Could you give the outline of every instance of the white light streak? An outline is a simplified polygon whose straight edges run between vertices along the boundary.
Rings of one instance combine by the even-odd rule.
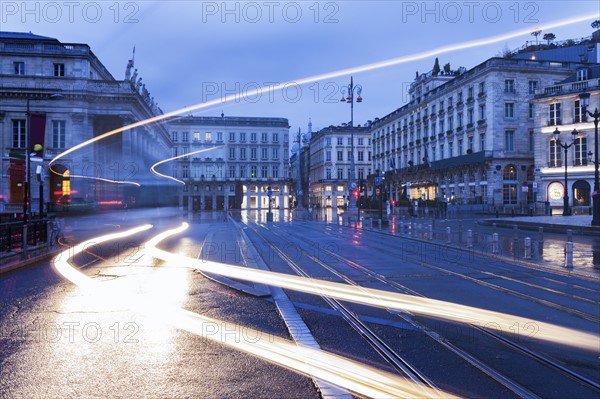
[[[186,107],[124,126],[110,131],[74,146],[60,154],[50,161],[50,165],[63,157],[88,145],[121,132],[183,114],[188,114],[194,111],[225,103],[243,98],[254,98],[262,94],[266,91],[273,91],[283,89],[290,85],[301,85],[379,69],[428,58],[450,52],[488,45],[530,34],[532,28],[528,28],[486,38],[443,46],[427,51],[360,66],[340,70],[268,86],[229,95],[222,98],[209,101]],[[597,18],[597,14],[591,13],[567,19],[550,22],[538,27],[542,30],[546,30],[573,24]]]
[[[165,159],[158,162],[151,166],[151,172],[160,177],[166,178],[174,181],[181,184],[185,185],[185,182],[174,177],[166,175],[156,171],[156,167],[164,163],[185,157],[195,154],[225,147],[226,146],[222,145],[203,149],[191,152],[177,156]]]

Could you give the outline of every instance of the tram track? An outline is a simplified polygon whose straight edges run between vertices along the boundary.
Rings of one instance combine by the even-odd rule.
[[[538,397],[535,393],[489,366],[466,351],[453,344],[448,339],[416,320],[412,315],[401,312],[392,312],[414,326],[441,345],[455,354],[511,391],[518,397]],[[570,369],[551,359],[501,335],[479,326],[470,326],[503,345],[517,351],[541,364],[558,371],[571,379],[596,391],[600,392],[600,384]],[[339,261],[353,269],[360,271],[366,275],[402,293],[423,297],[424,295],[397,282],[389,280],[384,276],[369,269],[329,249],[319,248],[328,256]],[[304,255],[317,264],[325,268],[342,280],[352,285],[359,286],[354,280],[333,268],[313,255],[305,249],[301,249]],[[275,232],[273,228],[266,228],[270,233],[283,240],[288,240],[282,234]],[[265,241],[270,241],[266,236],[258,231],[258,227],[251,229]],[[293,232],[296,238],[302,234],[297,228]],[[289,266],[298,273],[298,265]],[[574,315],[585,316],[576,312],[569,312]],[[288,256],[288,263],[294,263]],[[584,317],[593,322],[594,318]],[[393,256],[394,252],[388,251],[387,253]],[[417,262],[423,266],[429,266],[421,262]],[[301,275],[309,276],[304,272],[300,272]],[[285,234],[289,236],[290,232],[286,230]],[[564,311],[562,307],[555,308]],[[545,302],[538,302],[547,306]],[[384,248],[377,248],[378,251]],[[354,314],[354,318],[359,318]],[[487,288],[495,288],[491,286]]]

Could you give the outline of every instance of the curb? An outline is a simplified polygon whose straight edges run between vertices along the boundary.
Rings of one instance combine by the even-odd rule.
[[[6,273],[20,269],[31,265],[39,262],[47,260],[53,257],[63,249],[54,249],[40,255],[10,264],[0,265],[0,275]]]
[[[486,219],[478,221],[479,225],[491,226],[495,223],[497,227],[507,228],[511,228],[515,225],[519,226],[521,229],[535,231],[540,227],[544,228],[544,232],[548,232],[566,234],[568,230],[572,230],[573,234],[599,236],[600,238],[600,228],[589,226],[580,226],[576,225],[572,226],[568,225],[561,225],[524,221],[514,221],[503,219]]]

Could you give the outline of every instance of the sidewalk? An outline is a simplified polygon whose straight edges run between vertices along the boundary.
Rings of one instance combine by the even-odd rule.
[[[550,232],[567,234],[567,230],[572,230],[573,234],[600,236],[600,226],[591,226],[592,215],[577,215],[567,216],[557,215],[555,216],[527,216],[494,218],[484,219],[478,222],[481,224],[491,226],[495,223],[497,227],[510,228],[516,225],[523,230],[536,230],[540,227],[544,227],[544,231]]]

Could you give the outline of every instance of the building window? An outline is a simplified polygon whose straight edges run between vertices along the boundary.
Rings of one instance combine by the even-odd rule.
[[[483,104],[479,106],[479,120],[484,121],[485,121],[486,117],[486,108],[485,104]]]
[[[172,140],[173,142],[177,142],[178,140],[178,132],[174,131],[172,133]]]
[[[261,148],[261,159],[263,160],[267,160],[268,158],[268,148]]]
[[[370,150],[368,153],[368,162],[371,162],[372,158],[372,154]]]
[[[444,159],[444,144],[440,144],[440,159]]]
[[[538,82],[534,80],[531,80],[528,82],[529,94],[535,94],[536,90],[537,90]]]
[[[560,152],[561,147],[558,144],[553,138],[549,143],[549,167],[558,167],[562,166],[561,157],[561,150]]]
[[[183,165],[182,166],[182,178],[186,179],[189,178],[189,165],[185,164]]]
[[[264,166],[261,166],[261,177],[263,178],[267,178],[268,176],[268,167],[266,165],[262,165]]]
[[[250,156],[251,160],[256,160],[257,158],[257,148],[252,148],[250,149],[251,153],[250,151]]]
[[[252,165],[251,168],[251,178],[256,178],[257,176],[257,167],[256,165]]]
[[[250,141],[252,142],[256,142],[257,140],[257,134],[256,132],[252,132],[250,135]]]
[[[453,143],[454,142],[450,141],[448,143],[448,151],[449,157],[453,157],[454,155]]]
[[[240,135],[240,142],[246,142],[246,134],[245,132],[241,132]]]
[[[506,102],[504,105],[504,110],[505,118],[513,118],[514,116],[514,103],[510,102]]]
[[[13,148],[25,148],[25,142],[26,120],[24,119],[12,119],[13,135]]]
[[[15,62],[13,63],[14,69],[14,74],[17,75],[25,75],[25,66],[24,62]]]
[[[504,138],[505,150],[506,151],[514,151],[514,135],[515,131],[513,130],[505,130]]]
[[[235,148],[229,148],[229,158],[230,160],[234,160],[235,158]]]
[[[468,125],[472,125],[474,122],[474,112],[473,108],[471,108],[467,110],[467,123]]]
[[[279,149],[277,148],[273,148],[272,151],[272,159],[277,160],[278,158]]]
[[[279,142],[278,137],[278,133],[273,133],[272,136],[272,141],[273,143],[277,143]]]
[[[453,116],[449,115],[451,116],[448,116],[448,128],[449,130],[453,130]]]
[[[245,169],[246,171],[246,167],[245,165],[241,165],[239,166],[240,178],[245,178],[246,176]]]
[[[549,125],[560,125],[561,123],[561,112],[560,108],[561,104],[559,103],[552,103],[551,105],[550,103],[549,118]]]
[[[515,84],[514,79],[506,79],[505,82],[505,93],[515,93]]]
[[[229,140],[230,142],[234,142],[235,140],[235,132],[229,132]]]
[[[262,133],[261,136],[261,142],[266,143],[268,140],[268,134],[266,133]]]
[[[65,68],[63,63],[55,63],[54,66],[54,76],[57,77],[64,77],[65,75]]]
[[[517,204],[517,171],[515,165],[507,165],[504,169],[503,174],[503,178],[504,182],[503,187],[503,203],[506,205],[512,205]]]
[[[364,168],[358,168],[358,179],[364,179]]]
[[[342,137],[338,137],[337,140],[337,145],[343,145],[343,139]]]
[[[233,178],[237,177],[235,175],[236,169],[235,165],[230,165],[229,168],[229,178]]]
[[[246,148],[240,148],[240,160],[245,160],[246,158]]]
[[[201,136],[200,132],[194,132],[193,135],[193,141],[195,142],[199,142],[201,138]]]
[[[359,162],[363,162],[364,160],[364,152],[362,151],[358,151],[357,156],[358,154],[358,160]]]
[[[480,135],[480,151],[484,151],[485,149],[485,134],[483,133],[481,134]]]
[[[360,146],[364,145],[364,138],[358,138],[358,145]]]
[[[347,153],[347,159],[349,162],[352,158],[352,153],[353,152],[349,151]]]
[[[577,137],[574,143],[575,149],[574,166],[583,166],[587,165],[587,137]]]
[[[278,174],[279,167],[276,165],[272,165],[272,172],[271,177],[275,179],[279,178],[279,172]]]
[[[459,156],[463,154],[463,140],[458,140],[457,149],[457,155]]]
[[[587,68],[585,69],[578,69],[576,73],[577,81],[583,81],[588,80],[588,70]]]
[[[325,178],[329,180],[332,178],[332,173],[331,168],[326,168],[326,176]]]
[[[64,120],[55,120],[52,122],[53,140],[53,147],[58,149],[62,149],[66,147],[66,139],[65,126],[66,124]]]
[[[326,162],[330,162],[331,160],[331,151],[326,151]]]
[[[468,144],[467,152],[471,152],[470,153],[474,152],[473,143],[474,145],[474,140],[473,136],[469,136],[468,139]]]
[[[337,171],[337,178],[338,180],[342,180],[343,178],[343,168],[338,168]]]
[[[462,128],[463,126],[463,114],[464,113],[460,112],[458,113],[457,114],[457,128]]]
[[[327,137],[325,141],[326,146],[331,146],[331,138],[329,137]]]
[[[533,103],[529,103],[528,106],[528,117],[531,119],[535,118],[534,117],[534,105]]]
[[[182,142],[188,142],[188,132],[182,132]]]
[[[205,135],[205,142],[212,142],[212,133],[210,132],[206,132]]]
[[[576,100],[575,102],[574,100],[574,123],[588,122],[587,121],[587,113],[585,113],[584,109],[581,105],[581,104],[580,100]]]
[[[337,161],[343,161],[343,151],[337,151]]]
[[[484,95],[485,93],[485,82],[480,82],[479,85],[479,95]]]
[[[535,142],[534,138],[535,138],[533,129],[532,131],[531,129],[529,132],[529,151],[534,151],[535,149]]]
[[[221,132],[217,132],[217,142],[222,142],[223,140],[223,133]]]

